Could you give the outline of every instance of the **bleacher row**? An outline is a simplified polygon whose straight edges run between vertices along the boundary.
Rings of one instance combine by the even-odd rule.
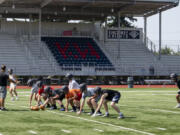
[[[102,51],[94,41],[92,38],[76,37],[42,37],[41,39],[48,47],[51,51],[59,65],[60,67],[61,65],[62,70],[81,70],[81,67],[84,66],[91,67],[95,67],[95,70],[114,70],[114,68],[112,64]]]

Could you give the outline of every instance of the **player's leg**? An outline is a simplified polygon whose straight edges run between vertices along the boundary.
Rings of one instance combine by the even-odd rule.
[[[18,95],[16,90],[16,86],[14,86],[13,89],[13,91],[16,97],[16,100],[18,100]]]
[[[69,102],[73,110],[73,112],[76,112],[76,108],[74,104],[74,102],[75,101],[71,100]]]
[[[92,102],[91,104],[91,99],[88,99],[87,102],[87,104],[91,110],[92,111],[88,114],[90,115],[94,114],[95,110],[93,107]]]
[[[10,86],[9,91],[11,98],[12,101],[14,101],[13,89],[12,86]]]
[[[57,109],[56,102],[57,101],[51,98],[50,100],[51,104],[52,105],[50,109],[52,110]],[[46,98],[45,96],[44,98]]]
[[[65,108],[63,104],[62,100],[58,100],[60,99],[56,100],[56,101],[60,106],[60,111],[65,111]]]
[[[108,105],[107,106],[108,101],[106,100],[105,99],[103,103],[105,111],[105,115],[102,117],[108,117],[109,116]]]
[[[97,102],[99,102],[94,98],[90,100],[90,101],[92,105],[94,110],[96,110],[98,106]],[[103,114],[100,112],[102,111],[98,110],[97,115],[99,115],[99,116]]]
[[[177,104],[176,108],[180,108],[180,91],[179,89],[177,96],[176,94],[176,99],[178,104]]]

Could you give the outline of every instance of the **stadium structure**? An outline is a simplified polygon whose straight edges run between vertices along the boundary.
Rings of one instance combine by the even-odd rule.
[[[178,6],[180,0],[0,0],[0,64],[5,64],[9,67],[14,69],[15,74],[22,76],[33,75],[53,75],[62,76],[69,72],[79,76],[115,76],[147,76],[151,75],[158,76],[166,76],[173,72],[180,73],[180,56],[169,56],[161,55],[161,16],[162,12],[172,8]],[[144,17],[144,28],[120,28],[120,20],[118,20],[119,27],[108,28],[107,23],[107,16],[121,16]],[[159,14],[159,55],[154,54],[154,47],[152,42],[148,42],[147,33],[147,18],[155,14]],[[69,20],[80,20],[80,23],[73,23]]]

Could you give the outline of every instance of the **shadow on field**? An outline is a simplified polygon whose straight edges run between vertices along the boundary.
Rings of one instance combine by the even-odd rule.
[[[7,111],[18,112],[29,111],[31,110],[25,109],[7,109]]]

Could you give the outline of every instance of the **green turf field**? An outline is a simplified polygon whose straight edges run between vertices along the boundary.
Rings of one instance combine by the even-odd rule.
[[[121,99],[118,105],[124,114],[126,118],[118,120],[116,117],[118,116],[110,107],[110,112],[111,116],[107,118],[98,117],[92,118],[86,114],[82,114],[81,116],[78,116],[74,113],[70,113],[60,112],[59,110],[53,111],[48,110],[44,111],[37,111],[39,112],[30,111],[28,107],[29,103],[28,101],[29,97],[27,96],[31,93],[24,93],[25,90],[19,90],[19,101],[11,101],[8,93],[6,103],[6,107],[9,111],[0,111],[0,135],[31,135],[35,134],[40,135],[154,135],[152,134],[161,135],[180,135],[180,109],[176,109],[174,108],[176,104],[175,96],[177,92],[177,89],[157,88],[152,89],[148,88],[149,89],[118,89],[122,95]],[[89,111],[86,105],[85,111]],[[100,110],[104,113],[103,109]]]

